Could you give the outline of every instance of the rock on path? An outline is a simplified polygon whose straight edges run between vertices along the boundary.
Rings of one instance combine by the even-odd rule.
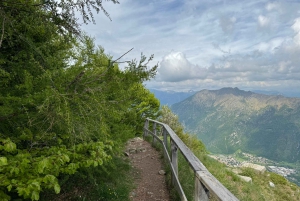
[[[161,158],[161,154],[152,147],[148,142],[142,139],[137,137],[128,141],[127,144],[125,153],[129,158],[133,167],[138,172],[135,172],[136,176],[136,188],[130,193],[130,197],[132,201],[168,201],[170,200],[164,174],[161,174],[164,170]]]

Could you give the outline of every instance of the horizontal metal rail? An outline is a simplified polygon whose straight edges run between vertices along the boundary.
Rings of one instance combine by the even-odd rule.
[[[151,135],[153,138],[153,143],[158,142],[163,145],[164,156],[171,168],[172,178],[172,183],[176,189],[180,196],[182,201],[187,201],[186,196],[179,181],[178,168],[178,150],[181,152],[185,159],[193,170],[195,174],[194,201],[208,201],[210,193],[219,200],[222,201],[238,201],[238,199],[225,187],[213,176],[201,162],[194,154],[182,141],[176,134],[168,125],[158,121],[149,119],[146,120],[144,127],[144,137]],[[163,140],[160,139],[157,134],[157,126],[161,126],[162,132]],[[150,122],[152,125],[153,131],[149,130]],[[171,146],[168,146],[168,136],[170,139]],[[171,147],[170,153],[169,155],[168,147]]]

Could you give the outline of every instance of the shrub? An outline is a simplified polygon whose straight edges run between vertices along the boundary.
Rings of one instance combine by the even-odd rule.
[[[273,183],[279,185],[277,184],[286,185],[288,183],[285,177],[282,176],[275,173],[270,173],[270,179]]]
[[[256,175],[255,170],[254,170],[250,168],[244,168],[242,169],[242,173],[240,173],[240,175],[250,177],[252,178]]]

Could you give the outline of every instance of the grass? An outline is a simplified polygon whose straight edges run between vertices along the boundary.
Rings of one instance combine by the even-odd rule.
[[[178,158],[178,172],[179,180],[185,193],[188,200],[193,200],[194,187],[195,183],[195,176],[194,171],[190,167],[188,163],[185,159],[183,155],[179,151]]]
[[[256,172],[252,169],[248,168],[241,169],[240,175],[248,176],[252,178],[252,183],[248,183],[241,180],[239,177],[223,164],[222,164],[206,155],[198,155],[198,157],[212,174],[230,191],[241,201],[246,200],[244,201],[252,200],[256,201],[257,200],[283,201],[287,200],[292,201],[300,201],[300,187],[294,184],[289,182],[283,177],[273,173],[267,172],[260,174]],[[272,183],[276,183],[274,188],[269,185],[270,180],[274,182]]]
[[[65,175],[61,176],[60,181],[61,189],[61,193],[57,195],[51,192],[44,192],[41,196],[41,200],[46,201],[65,201],[69,200],[76,201],[129,201],[129,195],[132,189],[134,188],[133,181],[134,178],[131,173],[133,170],[128,161],[120,157],[114,157],[109,165],[101,167],[95,167],[87,169],[82,170],[73,175]]]

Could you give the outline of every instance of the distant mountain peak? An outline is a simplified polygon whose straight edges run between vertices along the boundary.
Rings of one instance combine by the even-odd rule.
[[[232,95],[239,96],[249,96],[255,93],[252,93],[254,92],[241,90],[239,88],[235,87],[236,88],[228,87],[224,87],[226,88],[222,88],[218,90],[207,90],[214,93],[217,95],[234,94]]]
[[[222,104],[228,108],[237,108],[244,107],[248,109],[252,108],[261,109],[265,107],[266,105],[270,105],[279,109],[280,108],[285,105],[289,107],[300,107],[300,98],[295,98],[287,97],[280,95],[269,95],[247,91],[241,90],[237,88],[225,87],[227,88],[222,88],[218,90],[203,90],[195,94],[192,98],[193,101],[207,106],[209,105],[214,106],[218,104]]]

